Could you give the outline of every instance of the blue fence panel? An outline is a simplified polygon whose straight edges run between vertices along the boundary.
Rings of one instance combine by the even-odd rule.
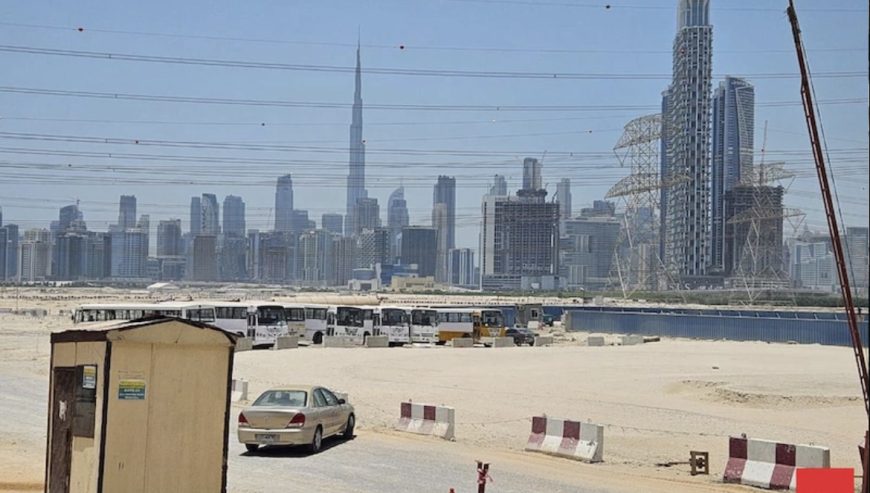
[[[741,316],[719,316],[691,314],[683,314],[684,310],[675,310],[670,313],[657,314],[616,311],[576,309],[570,311],[570,325],[566,330],[579,330],[595,332],[665,336],[715,340],[782,342],[813,343],[827,345],[850,346],[851,341],[846,321],[832,319],[822,320],[784,317],[772,312],[742,312]],[[860,324],[862,342],[868,346],[868,322],[865,318]],[[769,316],[760,317],[761,313]]]

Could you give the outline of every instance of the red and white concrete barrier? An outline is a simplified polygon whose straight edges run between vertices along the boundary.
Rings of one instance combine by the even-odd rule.
[[[395,429],[401,431],[436,436],[449,440],[454,440],[455,420],[455,410],[451,407],[440,406],[407,402],[402,402],[400,406],[400,417]]]
[[[603,461],[604,439],[604,427],[591,423],[544,417],[533,417],[531,431],[525,450],[545,453],[590,462],[599,462]]]
[[[794,490],[796,485],[796,468],[830,468],[830,450],[824,447],[805,445],[795,445],[766,440],[729,437],[729,457],[724,474],[723,482],[740,484],[775,490]]]

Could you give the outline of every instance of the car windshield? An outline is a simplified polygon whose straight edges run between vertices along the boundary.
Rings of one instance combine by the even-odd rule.
[[[343,307],[337,308],[337,324],[343,326],[354,326],[361,327],[363,324],[363,311],[357,308]]]
[[[307,400],[307,392],[300,390],[269,390],[260,395],[252,405],[256,407],[305,407]]]
[[[396,309],[384,309],[382,312],[382,325],[404,325],[407,321],[407,315],[404,310]]]

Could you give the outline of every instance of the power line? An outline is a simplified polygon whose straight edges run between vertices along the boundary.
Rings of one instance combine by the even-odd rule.
[[[108,29],[83,25],[69,26],[11,22],[0,22],[2,26],[63,31],[80,34],[98,33],[105,34],[150,37],[160,37],[176,39],[190,39],[211,41],[244,42],[251,43],[350,48],[358,47],[356,43],[295,40],[225,36],[204,35],[177,33]],[[401,42],[394,44],[361,44],[361,48],[408,51],[437,51],[460,52],[571,54],[643,54],[648,55],[671,54],[672,50],[613,49],[577,48],[519,48],[472,46],[454,46],[420,45]],[[752,49],[750,50],[716,50],[720,53],[765,54],[772,53],[792,53],[787,49]],[[867,47],[839,47],[837,48],[818,48],[807,51],[816,52],[865,52]],[[672,10],[671,6],[666,9]]]
[[[355,72],[356,66],[297,64],[183,57],[173,57],[112,52],[101,52],[8,45],[0,45],[0,52],[86,58],[107,60],[186,65],[210,66],[236,68],[348,74]],[[467,78],[570,80],[672,80],[672,74],[634,73],[602,73],[499,71],[487,71],[448,69],[382,68],[370,67],[361,70],[366,75],[384,75]],[[792,79],[799,78],[799,74],[792,72],[774,72],[770,73],[741,74],[741,76],[757,80],[766,79]],[[815,78],[865,78],[867,73],[861,71],[835,71],[815,73]],[[713,75],[714,78],[721,78],[728,74]]]

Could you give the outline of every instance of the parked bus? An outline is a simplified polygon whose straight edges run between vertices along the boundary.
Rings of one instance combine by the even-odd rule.
[[[162,316],[182,318],[209,323],[213,323],[215,319],[215,312],[213,306],[201,303],[189,302],[165,302],[163,303],[94,304],[83,304],[76,308],[73,314],[73,323],[93,322],[117,320],[132,320],[149,316]]]
[[[263,302],[248,302],[247,315],[248,319],[247,336],[252,339],[253,346],[272,346],[276,341],[277,337],[289,334],[284,309],[284,307],[279,304]]]
[[[396,307],[382,307],[377,308],[375,312],[379,316],[380,322],[380,334],[388,336],[389,345],[403,345],[411,342],[410,315],[408,308]]]
[[[479,315],[477,310],[468,308],[440,308],[436,310],[437,316],[437,342],[444,343],[455,338],[469,338],[474,337],[476,342],[478,338],[475,334],[475,317]]]
[[[316,344],[322,344],[323,336],[327,334],[327,312],[329,307],[325,305],[306,305],[304,309],[305,317],[304,331],[302,338]]]
[[[349,336],[358,344],[363,344],[367,338],[372,335],[379,335],[379,323],[375,324],[376,318],[374,307],[358,306],[343,306],[330,306],[327,311],[327,335],[332,336]]]
[[[306,319],[305,306],[300,304],[283,304],[288,329],[288,334],[301,336],[305,333],[306,327]]]
[[[428,343],[430,344],[439,342],[438,329],[438,313],[434,308],[411,308],[411,314],[410,335],[412,343]]]

